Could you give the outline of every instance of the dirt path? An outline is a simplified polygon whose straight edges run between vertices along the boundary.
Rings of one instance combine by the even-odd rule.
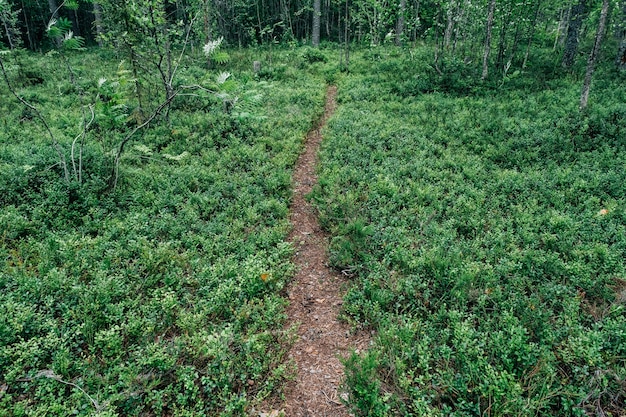
[[[343,291],[347,283],[345,277],[328,267],[328,237],[320,228],[316,211],[304,198],[317,182],[316,172],[317,154],[322,139],[321,131],[336,108],[336,87],[328,87],[325,112],[317,128],[310,131],[306,139],[305,150],[298,159],[293,177],[294,193],[289,219],[294,227],[288,239],[297,250],[294,260],[298,271],[287,291],[290,302],[287,312],[289,317],[287,326],[299,325],[298,339],[288,355],[297,364],[298,376],[286,389],[286,399],[282,409],[287,417],[297,417],[350,416],[340,401],[338,387],[344,374],[339,357],[345,356],[353,349],[363,349],[368,343],[367,337],[351,334],[349,326],[338,321],[337,316],[341,308]]]

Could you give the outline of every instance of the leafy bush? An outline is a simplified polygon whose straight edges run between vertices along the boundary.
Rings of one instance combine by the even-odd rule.
[[[318,48],[307,48],[301,53],[304,60],[310,64],[320,62],[324,63],[327,62],[327,58],[323,51]]]

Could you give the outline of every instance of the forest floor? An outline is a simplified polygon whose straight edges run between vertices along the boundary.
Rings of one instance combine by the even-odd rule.
[[[290,211],[290,221],[293,228],[288,238],[297,250],[293,260],[297,269],[295,277],[286,291],[291,305],[287,308],[288,320],[286,326],[298,328],[296,341],[289,353],[289,359],[297,366],[297,375],[286,387],[284,404],[278,406],[287,417],[329,416],[350,416],[341,401],[342,393],[340,387],[344,372],[340,358],[348,355],[353,350],[360,352],[369,344],[368,334],[352,332],[349,325],[338,320],[342,302],[342,296],[348,284],[346,276],[328,266],[328,235],[321,230],[316,211],[306,199],[317,181],[316,173],[317,155],[322,139],[322,131],[327,121],[336,109],[336,87],[332,86],[328,88],[324,114],[317,126],[308,133],[305,144],[305,149],[298,159],[293,176],[294,193]],[[261,417],[279,415],[278,410],[270,413],[261,413]]]

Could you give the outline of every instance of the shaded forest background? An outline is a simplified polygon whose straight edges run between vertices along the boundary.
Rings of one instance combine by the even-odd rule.
[[[580,53],[578,46],[581,41],[593,38],[601,20],[603,8],[607,8],[607,23],[602,31],[611,35],[604,38],[614,42],[615,63],[623,69],[626,63],[626,1],[563,0],[483,1],[459,0],[435,1],[413,0],[388,1],[384,0],[271,0],[250,1],[198,0],[165,1],[143,0],[128,1],[112,0],[97,1],[19,0],[1,0],[0,17],[2,25],[2,44],[7,48],[23,47],[32,50],[46,50],[58,44],[58,39],[50,35],[50,26],[59,21],[71,30],[71,36],[88,45],[136,46],[144,36],[157,39],[161,33],[164,40],[173,44],[165,33],[178,29],[182,35],[187,30],[192,45],[200,46],[211,40],[223,37],[226,45],[243,47],[252,45],[313,43],[316,47],[320,42],[346,42],[377,45],[386,42],[400,44],[429,41],[437,45],[435,66],[441,54],[449,54],[464,60],[466,64],[483,62],[483,78],[487,76],[486,61],[496,70],[504,73],[526,65],[533,46],[549,47],[563,52],[562,65],[571,69]]]

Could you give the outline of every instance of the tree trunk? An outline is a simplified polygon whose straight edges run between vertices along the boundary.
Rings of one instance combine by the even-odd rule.
[[[93,5],[94,21],[96,32],[96,39],[99,46],[102,47],[103,45],[103,39],[104,33],[102,15],[102,8],[100,4],[94,1]]]
[[[603,0],[599,23],[593,47],[588,59],[587,68],[581,95],[580,106],[581,111],[585,109],[587,106],[590,88],[591,83],[597,57],[605,30],[609,6],[609,0]]]
[[[420,0],[415,0],[414,5],[414,13],[415,19],[413,25],[413,39],[411,39],[415,42],[417,40],[420,23],[419,13],[420,11]]]
[[[484,47],[483,59],[482,80],[486,79],[488,75],[488,65],[489,57],[491,46],[491,39],[493,24],[495,8],[496,4],[496,0],[490,0],[489,8],[488,12],[486,30],[485,49]]]
[[[443,43],[440,44],[439,39],[439,29],[441,25],[440,19],[443,12],[442,7],[439,7],[435,18],[433,22],[434,32],[434,41],[435,45],[434,56],[434,61],[433,66],[439,75],[443,75],[442,71],[440,70],[439,65],[440,45],[443,45]]]
[[[570,16],[565,43],[565,49],[562,61],[562,66],[567,69],[570,69],[574,64],[578,48],[578,39],[584,15],[586,11],[586,0],[580,0],[578,4],[572,6],[570,10]]]
[[[205,39],[205,43],[209,43],[212,39],[212,35],[211,14],[211,10],[210,1],[208,0],[204,0],[204,23]]]
[[[562,33],[567,31],[567,21],[569,21],[569,13],[571,9],[571,5],[570,7],[561,9],[559,21],[556,32],[554,41],[553,50],[556,50],[560,41],[562,44]],[[548,20],[546,20],[546,28],[543,30],[547,30],[548,26],[547,25]]]
[[[26,29],[26,32],[29,44],[29,48],[34,51],[35,47],[33,40],[31,31],[31,27],[24,3],[24,1],[22,0],[21,2],[23,17],[24,15],[24,21]]]
[[[78,10],[74,9],[72,13],[72,25],[75,36],[76,35],[81,37],[80,24],[78,16]]]
[[[58,18],[58,8],[56,0],[48,0],[48,3],[51,16],[51,20],[53,18]]]
[[[400,3],[396,27],[396,37],[395,42],[397,46],[401,46],[402,42],[402,37],[404,29],[405,18],[406,4],[406,0],[401,0]]]
[[[617,67],[620,71],[626,71],[626,0],[623,0],[622,3],[620,15],[618,18],[616,33],[617,40],[621,40],[619,45],[615,63]]]
[[[456,13],[456,0],[452,0],[449,5],[447,12],[447,21],[446,28],[444,34],[443,49],[447,50],[449,48],[451,41],[455,23]]]
[[[507,31],[509,24],[510,10],[506,5],[507,9],[503,13],[502,22],[499,37],[498,50],[496,58],[496,68],[500,69],[504,67],[504,58],[507,47]]]
[[[312,32],[312,45],[315,47],[319,47],[320,40],[321,18],[321,0],[314,0],[313,5],[313,9]]]
[[[616,63],[617,67],[620,71],[626,71],[626,39],[625,39],[621,41],[620,45],[616,59]]]
[[[617,19],[615,30],[615,35],[616,39],[621,40],[626,39],[626,0],[622,0],[621,3],[619,15]]]
[[[57,4],[56,0],[48,0],[48,3],[51,16],[47,21],[51,23],[52,19],[58,19],[58,12],[59,8]],[[61,46],[62,42],[61,38],[57,37],[54,41],[58,49]],[[47,22],[46,25],[48,24]]]
[[[325,9],[325,19],[324,19],[326,34],[327,38],[330,39],[331,37],[332,12],[330,1],[331,0],[326,0],[325,5],[324,3]],[[287,8],[286,11],[287,15],[291,15],[290,14]]]
[[[345,71],[349,71],[350,50],[349,33],[349,0],[346,0],[345,3],[344,27],[345,54]]]
[[[256,8],[258,27],[258,35],[259,39],[256,41],[260,44],[263,44],[264,40],[264,29],[262,24],[260,10],[262,6],[261,1],[257,1],[256,4]]]
[[[529,56],[530,50],[535,32],[537,22],[540,10],[541,4],[541,0],[537,0],[537,2],[534,17],[530,28],[530,32],[528,36],[528,42],[527,44],[523,62],[522,65],[522,69],[526,68],[527,63]]]
[[[513,43],[510,50],[509,58],[505,65],[505,68],[510,66],[514,59],[517,52],[519,46],[520,34],[520,26],[521,26],[519,22],[517,22],[516,25],[515,30],[515,34],[513,39]]]
[[[465,19],[466,7],[468,2],[469,1],[465,0],[464,4],[459,1],[458,10],[454,32],[452,51],[453,56],[456,51],[457,45],[459,38],[459,33],[461,33],[461,27],[466,23]],[[464,37],[465,32],[463,32]]]
[[[9,44],[10,50],[14,50],[15,46],[13,39],[11,25],[9,21],[8,23],[8,17],[5,17],[5,14],[0,11],[0,19],[2,22],[6,35]],[[7,16],[9,16],[10,11],[7,11]]]

